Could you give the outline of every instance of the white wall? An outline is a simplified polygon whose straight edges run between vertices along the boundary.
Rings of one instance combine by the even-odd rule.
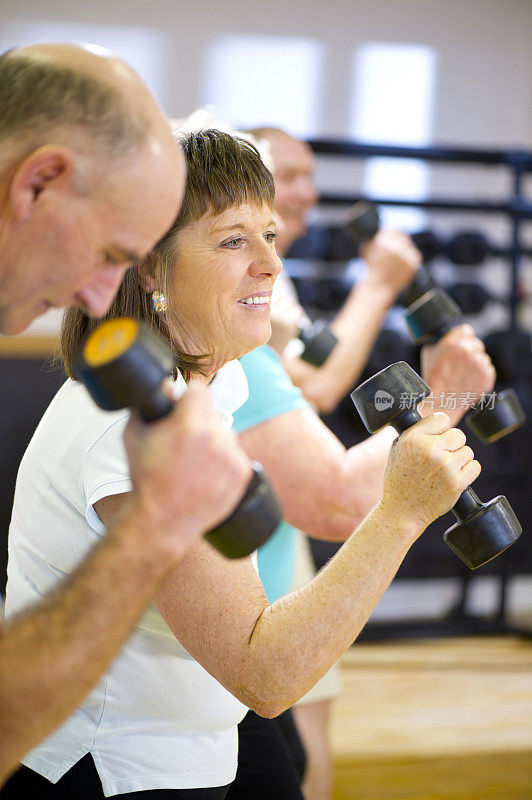
[[[97,0],[82,4],[66,0],[0,0],[0,46],[1,50],[34,35],[34,24],[49,24],[44,32],[48,39],[64,35],[63,23],[71,24],[83,40],[92,26],[128,26],[156,36],[162,70],[157,92],[168,112],[175,116],[187,113],[200,103],[204,59],[207,49],[220,36],[237,33],[310,37],[324,45],[325,63],[320,102],[321,114],[314,134],[344,135],[347,131],[350,63],[353,51],[366,41],[389,41],[428,44],[435,49],[440,67],[433,137],[440,142],[477,145],[511,145],[532,146],[532,3],[528,0],[362,0],[312,0],[249,2],[234,0],[198,2],[165,0],[137,3]],[[150,66],[141,61],[135,65],[150,80],[153,76]],[[268,97],[264,97],[264,119],[268,120]],[[101,44],[117,39],[102,33]],[[131,55],[126,41],[126,55]]]

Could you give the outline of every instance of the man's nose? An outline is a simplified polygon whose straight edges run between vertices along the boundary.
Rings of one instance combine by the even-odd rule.
[[[91,284],[82,288],[76,295],[76,299],[87,311],[91,316],[100,317],[104,315],[109,309],[117,293],[122,281],[128,265],[110,265],[100,272]]]

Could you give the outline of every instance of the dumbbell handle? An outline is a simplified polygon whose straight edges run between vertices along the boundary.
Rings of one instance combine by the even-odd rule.
[[[161,419],[169,414],[174,407],[174,404],[164,392],[160,391],[151,394],[144,399],[135,409],[144,422],[151,422]]]
[[[365,201],[359,201],[351,210],[350,218],[344,227],[349,236],[359,243],[363,243],[371,239],[378,233],[380,226],[379,214],[376,206]],[[398,304],[408,307],[426,292],[435,287],[435,283],[423,266],[420,266],[410,284],[398,296]]]
[[[411,305],[418,299],[427,292],[436,287],[436,283],[424,267],[420,265],[414,277],[409,285],[402,291],[397,300],[400,305],[407,307]]]
[[[474,491],[469,487],[464,490],[451,510],[458,522],[461,522],[476,513],[483,505]],[[408,409],[402,414],[390,423],[399,434],[411,427],[422,419],[417,409]]]

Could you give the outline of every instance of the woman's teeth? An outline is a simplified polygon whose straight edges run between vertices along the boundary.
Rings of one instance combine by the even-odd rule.
[[[246,298],[240,301],[245,304],[269,304],[270,300],[270,296],[254,296],[252,297]]]

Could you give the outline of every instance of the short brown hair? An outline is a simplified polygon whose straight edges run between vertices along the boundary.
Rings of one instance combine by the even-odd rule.
[[[46,143],[49,134],[63,128],[89,133],[88,139],[103,157],[119,157],[143,144],[148,128],[148,121],[122,97],[121,93],[110,84],[71,66],[40,59],[31,54],[10,50],[0,56],[0,143],[12,139],[29,151]]]
[[[142,319],[171,346],[177,365],[187,381],[194,372],[202,373],[202,363],[207,356],[193,356],[182,351],[172,339],[170,331],[173,309],[160,313],[155,311],[151,296],[142,288],[141,275],[146,272],[154,277],[163,293],[169,298],[174,265],[177,254],[177,234],[185,227],[207,214],[218,215],[232,206],[248,203],[260,206],[266,203],[273,211],[274,187],[272,175],[263,162],[256,148],[248,141],[217,130],[210,129],[175,136],[185,155],[187,168],[187,181],[181,210],[170,229],[147,257],[130,268],[105,319],[128,316]],[[73,378],[72,359],[82,339],[100,323],[77,308],[70,308],[65,312],[61,334],[61,352],[68,374]]]

